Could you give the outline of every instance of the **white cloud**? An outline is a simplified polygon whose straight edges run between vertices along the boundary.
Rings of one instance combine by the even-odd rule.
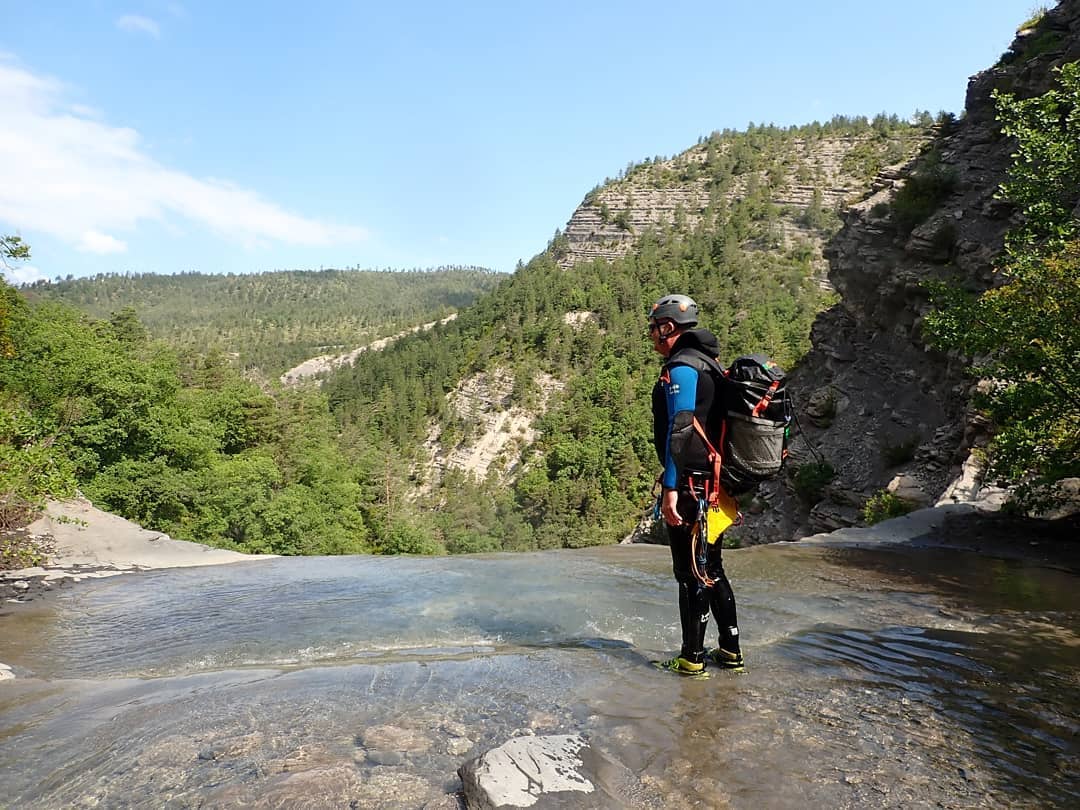
[[[155,20],[141,15],[123,15],[116,20],[116,26],[122,30],[131,33],[139,33],[151,35],[155,38],[160,38],[161,31],[160,26]]]
[[[367,238],[365,229],[324,223],[286,210],[249,189],[218,180],[197,178],[159,163],[146,154],[137,131],[108,124],[100,113],[65,103],[65,87],[53,79],[36,75],[8,60],[0,59],[0,154],[4,154],[4,180],[0,184],[0,229],[45,232],[85,251],[118,252],[127,246],[116,234],[135,230],[141,221],[154,220],[171,230],[181,219],[210,229],[230,241],[245,245],[270,243],[320,246],[356,242]]]
[[[103,255],[126,252],[127,248],[126,243],[110,235],[89,229],[83,234],[77,246],[81,251]]]
[[[0,266],[3,271],[4,276],[8,282],[15,285],[24,284],[30,284],[48,278],[40,271],[31,265],[13,263],[6,267]]]

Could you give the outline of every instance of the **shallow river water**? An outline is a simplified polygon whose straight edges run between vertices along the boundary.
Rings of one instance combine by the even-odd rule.
[[[747,672],[689,681],[654,670],[647,661],[670,654],[677,643],[676,593],[666,547],[633,547],[443,558],[292,558],[217,567],[146,572],[84,583],[0,617],[0,660],[14,667],[16,680],[0,683],[0,807],[453,807],[460,763],[519,734],[584,734],[610,764],[588,806],[687,807],[1080,807],[1080,578],[1074,573],[943,550],[874,550],[777,544],[726,553],[739,605]]]

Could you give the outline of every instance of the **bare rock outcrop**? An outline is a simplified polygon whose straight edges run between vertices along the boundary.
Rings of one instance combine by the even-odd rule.
[[[639,780],[627,767],[600,750],[587,738],[579,734],[532,736],[515,737],[459,767],[466,805],[471,810],[531,807],[537,810],[550,810],[554,808],[622,808],[638,804],[630,799],[643,793]]]
[[[455,319],[458,315],[454,313],[442,319],[422,324],[389,336],[381,338],[347,352],[336,354],[324,354],[304,361],[281,375],[280,382],[287,386],[296,386],[315,379],[336,369],[353,364],[360,355],[367,351],[380,351],[403,337],[423,331],[427,331],[438,325],[443,325]]]
[[[447,403],[456,420],[459,430],[448,429],[437,423],[432,425],[424,446],[429,462],[423,466],[421,478],[425,478],[427,486],[421,488],[420,494],[426,493],[450,469],[460,470],[480,480],[494,474],[502,481],[512,480],[520,471],[523,455],[536,438],[534,420],[544,413],[552,393],[562,389],[563,383],[549,375],[537,372],[532,381],[533,396],[528,408],[523,404],[515,404],[513,374],[505,368],[497,368],[487,371],[479,372],[464,380],[447,395]]]

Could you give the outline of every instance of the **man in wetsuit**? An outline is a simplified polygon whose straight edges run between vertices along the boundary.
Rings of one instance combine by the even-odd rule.
[[[695,575],[692,537],[700,506],[699,498],[706,481],[717,487],[705,442],[694,427],[695,416],[714,446],[718,446],[723,408],[712,408],[714,397],[723,396],[716,362],[719,346],[714,333],[698,327],[698,306],[689,296],[674,294],[660,298],[649,312],[649,333],[655,350],[666,359],[652,395],[654,442],[662,466],[660,510],[668,530],[674,573],[679,589],[679,607],[683,642],[678,656],[661,664],[662,668],[686,675],[703,675],[706,661],[725,669],[743,670],[743,657],[740,650],[735,599],[723,569],[721,557],[722,539],[708,545],[703,537],[699,542],[698,569],[713,583],[707,586]],[[704,643],[710,609],[718,624],[719,646],[706,654]]]

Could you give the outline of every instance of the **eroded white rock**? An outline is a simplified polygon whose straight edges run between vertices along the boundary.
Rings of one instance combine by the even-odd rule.
[[[547,794],[566,792],[592,793],[595,789],[594,784],[581,773],[583,762],[578,753],[589,744],[580,734],[517,737],[465,764],[460,770],[468,806],[474,808],[531,807]]]

